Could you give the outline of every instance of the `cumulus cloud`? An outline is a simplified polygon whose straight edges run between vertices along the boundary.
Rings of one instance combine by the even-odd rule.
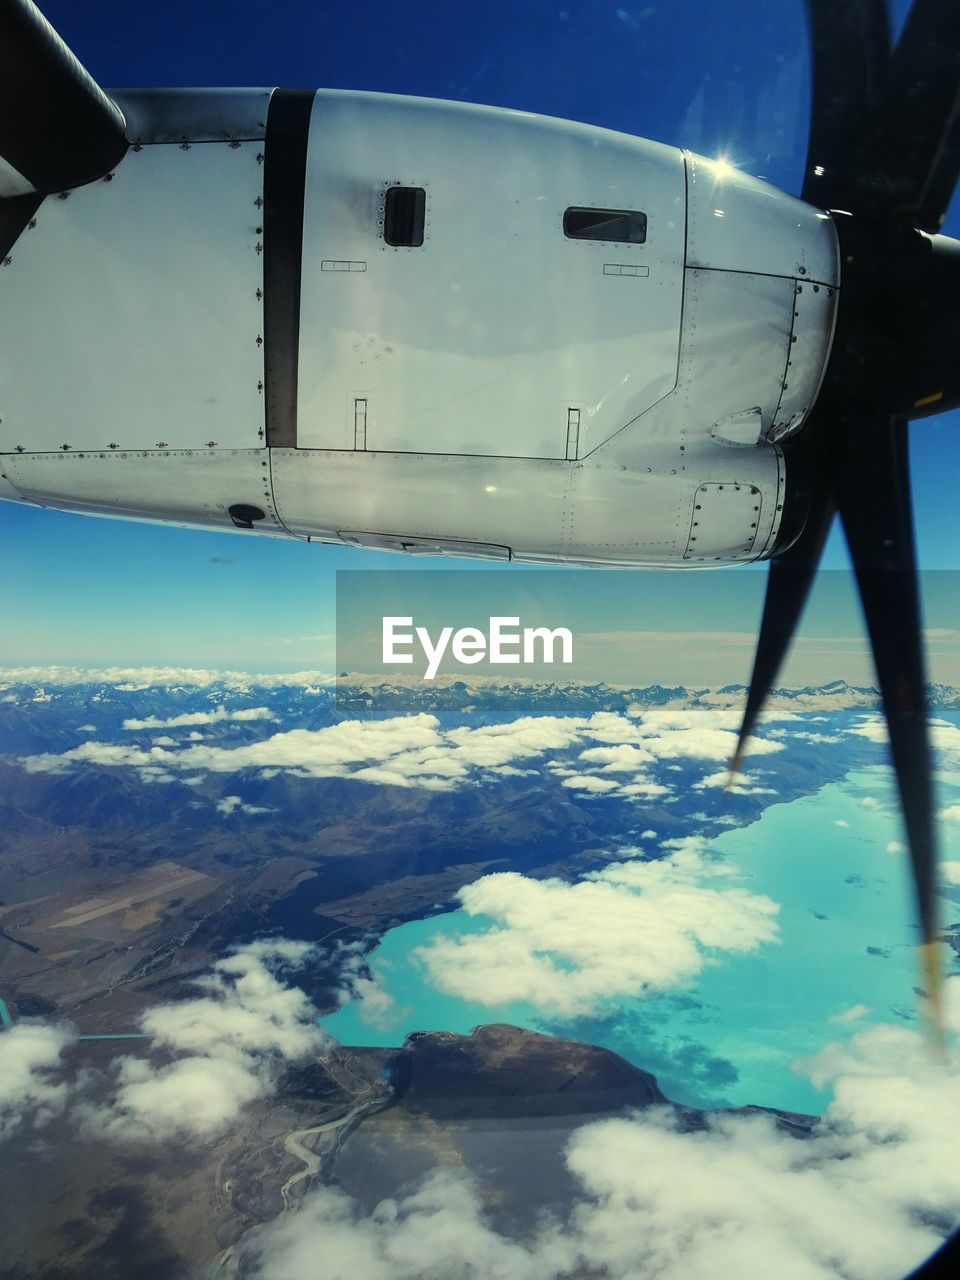
[[[620,783],[611,780],[589,775],[575,775],[564,778],[561,785],[565,787],[587,793],[602,794],[620,790]]]
[[[960,767],[960,727],[942,719],[932,718],[928,720],[931,744],[940,754],[941,761],[948,767]],[[872,742],[884,744],[888,742],[888,733],[884,721],[877,715],[862,718],[858,723],[850,728],[848,732],[865,738]]]
[[[735,780],[731,779],[730,770],[723,769],[706,776],[695,785],[695,790],[701,790],[715,788],[723,788],[731,794],[746,795],[777,795],[776,789],[759,785],[753,775],[742,773],[735,774]]]
[[[240,796],[229,795],[224,797],[216,803],[215,807],[218,812],[225,816],[237,812],[252,816],[273,812],[272,808],[268,807],[251,805],[243,802]]]
[[[341,962],[340,975],[341,986],[337,994],[342,1004],[350,1000],[355,1002],[354,1009],[362,1022],[381,1031],[388,1031],[399,1025],[410,1011],[410,1006],[401,1006],[368,968],[362,943],[340,944],[338,949]]]
[[[243,672],[193,668],[164,667],[130,667],[82,668],[54,665],[0,668],[0,689],[15,686],[72,686],[86,684],[108,685],[123,691],[134,691],[157,687],[166,688],[203,688],[218,684],[235,691],[245,691],[250,688],[279,688],[290,687],[307,689],[334,685],[335,680],[332,674],[315,670],[284,674]]]
[[[61,1074],[63,1050],[75,1039],[75,1033],[69,1027],[27,1022],[21,1022],[0,1032],[0,1139],[9,1136],[27,1116],[42,1123],[61,1111],[68,1100],[69,1086]]]
[[[960,1074],[956,1063],[935,1063],[922,1033],[904,1027],[876,1026],[826,1050],[798,1068],[820,1083],[832,1085],[835,1098],[808,1138],[783,1131],[768,1114],[709,1113],[702,1129],[686,1132],[671,1109],[659,1108],[590,1123],[572,1132],[564,1158],[577,1190],[564,1215],[532,1223],[525,1233],[500,1229],[480,1183],[456,1169],[437,1170],[368,1213],[341,1191],[325,1187],[308,1194],[297,1211],[251,1233],[239,1246],[244,1274],[266,1280],[341,1280],[361,1275],[371,1280],[555,1280],[580,1274],[607,1280],[713,1280],[718,1276],[775,1274],[785,1280],[898,1280],[931,1253],[960,1218],[960,1162],[956,1161],[955,1136],[960,1120]],[[958,978],[947,983],[956,1025]]]
[[[651,862],[636,858],[612,864],[572,884],[558,879],[535,880],[511,871],[484,876],[459,891],[460,904],[469,915],[489,919],[493,926],[460,937],[437,936],[415,951],[433,985],[443,992],[490,1006],[525,1000],[544,1012],[566,1017],[582,1016],[619,997],[645,995],[688,985],[721,953],[752,951],[778,939],[777,904],[734,883],[737,873],[728,864],[709,860],[700,841],[665,842],[672,847],[667,856]]]
[[[87,1127],[108,1138],[129,1141],[211,1136],[231,1124],[245,1104],[270,1092],[280,1063],[323,1052],[328,1041],[316,1024],[316,1012],[304,992],[282,981],[285,971],[303,963],[313,950],[311,944],[281,940],[251,942],[215,964],[213,972],[195,983],[202,994],[194,998],[152,1008],[141,1017],[141,1026],[163,1058],[123,1057],[116,1062],[115,1092],[107,1105],[86,1108],[82,1114]]]
[[[276,716],[269,708],[259,707],[230,710],[221,706],[208,711],[185,713],[170,718],[148,717],[142,719],[130,718],[124,720],[122,727],[127,730],[137,730],[184,727],[212,724],[223,721],[249,722],[263,720],[276,720]],[[173,742],[168,738],[167,743]]]
[[[80,764],[135,768],[149,780],[150,771],[162,770],[165,780],[177,770],[227,772],[258,767],[266,777],[284,770],[305,777],[346,777],[377,784],[443,790],[511,773],[538,760],[576,780],[565,785],[581,794],[615,794],[629,799],[665,796],[670,788],[649,776],[648,769],[659,764],[666,771],[683,769],[675,760],[725,762],[735,749],[739,714],[735,709],[710,707],[689,709],[652,708],[638,718],[610,712],[568,717],[528,716],[503,724],[442,728],[436,716],[423,713],[372,721],[346,720],[316,730],[296,729],[275,733],[254,742],[225,746],[192,740],[175,750],[156,742],[148,748],[122,743],[89,741],[62,753],[26,756],[20,761],[28,772],[63,773]],[[238,712],[217,711],[185,714],[164,722],[156,718],[125,721],[125,728],[179,727],[221,719],[266,719],[271,712],[256,708]],[[754,755],[783,750],[783,744],[767,739],[751,739]],[[577,753],[584,767],[571,767],[572,753]],[[568,753],[559,764],[558,753]]]

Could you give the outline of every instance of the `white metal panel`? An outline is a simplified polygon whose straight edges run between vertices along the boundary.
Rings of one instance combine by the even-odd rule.
[[[7,455],[2,467],[19,493],[48,507],[85,514],[166,522],[190,527],[235,529],[227,509],[233,504],[245,503],[259,507],[266,515],[255,524],[257,534],[287,535],[276,513],[264,450],[134,451],[118,451]]]
[[[705,560],[712,563],[755,558],[770,542],[779,525],[781,469],[777,450],[762,439],[752,445],[715,436],[714,425],[742,415],[765,432],[773,421],[782,395],[790,349],[795,285],[792,279],[695,269],[687,271],[679,380],[675,391],[591,454],[578,470],[572,492],[571,513],[563,548],[566,560],[584,562],[682,563],[687,547],[698,485],[709,482],[757,487],[764,497],[756,541],[750,554],[732,545],[719,525],[713,524],[697,538]],[[820,369],[806,372],[807,385],[816,386]]]
[[[267,113],[272,90],[268,88],[217,88],[181,88],[173,89],[141,88],[112,91],[111,97],[123,114],[126,124],[125,133],[129,142],[144,144],[210,141],[221,142],[264,139]]]
[[[314,104],[306,190],[298,407],[300,448],[355,449],[355,400],[366,400],[364,447],[368,450],[562,458],[567,454],[568,407],[581,406],[581,448],[590,449],[670,391],[676,380],[684,243],[684,178],[681,152],[624,135],[510,111],[380,95],[320,91]],[[565,208],[579,205],[641,210],[649,221],[645,245],[567,240],[561,227]],[[392,248],[382,239],[383,194],[392,182],[426,190],[426,237],[422,248]]]
[[[715,422],[759,409],[764,433],[770,428],[780,402],[790,353],[796,283],[792,279],[743,273],[687,269],[678,385],[676,391],[630,424],[597,451],[596,457],[613,458],[630,468],[665,467],[689,468],[694,463],[690,452],[703,443],[713,451],[719,446],[712,433]],[[812,367],[797,371],[800,382],[814,393],[821,371]],[[651,460],[650,452],[670,448]],[[741,446],[728,446],[741,453]]]
[[[2,464],[0,464],[0,499],[14,501],[19,500],[21,496],[18,491],[14,486],[7,472],[2,469]]]
[[[391,541],[471,542],[520,549],[534,559],[557,560],[570,482],[571,464],[549,461],[343,451],[271,450],[271,467],[278,510],[287,528],[300,535],[339,540],[342,530],[346,540],[355,543],[361,530],[366,544],[377,535]]]
[[[112,176],[42,204],[34,227],[23,232],[0,279],[0,452],[123,448],[255,448],[262,444],[262,305],[256,294],[262,287],[261,212],[255,204],[262,191],[261,145],[249,143],[132,148]]]
[[[402,535],[371,534],[367,532],[339,531],[341,540],[351,545],[364,548],[410,555],[446,556],[503,560],[510,560],[510,548],[502,545],[438,538],[411,537]]]
[[[832,285],[839,281],[839,252],[835,229],[829,215],[723,162],[709,160],[687,153],[688,195],[687,266],[797,277]]]
[[[698,486],[695,496],[687,544],[683,557],[685,561],[714,561],[719,555],[737,558],[748,558],[754,549],[762,514],[762,494],[758,487],[751,484],[708,482]]]
[[[825,372],[833,337],[837,306],[837,290],[832,287],[804,281],[796,284],[793,305],[793,328],[784,385],[768,438],[778,441],[798,431],[815,402]]]

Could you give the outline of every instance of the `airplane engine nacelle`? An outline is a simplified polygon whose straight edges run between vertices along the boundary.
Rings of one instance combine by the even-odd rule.
[[[830,347],[839,281],[835,231],[830,217],[724,165],[641,139],[511,111],[366,93],[213,90],[117,93],[130,147],[117,167],[87,185],[46,197],[8,254],[0,279],[0,494],[69,510],[407,551],[578,563],[703,565],[761,558],[774,549],[782,518],[785,478],[778,441],[800,428],[816,397]]]

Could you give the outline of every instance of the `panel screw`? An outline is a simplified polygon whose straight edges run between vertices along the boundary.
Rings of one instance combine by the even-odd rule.
[[[258,335],[256,339],[256,344],[259,349],[263,344],[263,340],[262,336]]]
[[[212,448],[216,446],[218,442],[213,440],[206,442],[208,448]]]

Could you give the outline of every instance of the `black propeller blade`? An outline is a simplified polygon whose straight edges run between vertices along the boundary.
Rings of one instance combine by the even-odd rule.
[[[812,203],[849,215],[835,218],[842,260],[836,336],[821,395],[808,423],[782,446],[787,474],[805,472],[811,503],[805,526],[796,542],[773,555],[753,674],[732,770],[736,770],[800,619],[833,517],[838,512],[846,535],[870,638],[902,808],[916,893],[927,992],[939,1026],[935,844],[930,747],[925,695],[925,676],[907,449],[907,417],[960,405],[952,371],[960,338],[957,302],[957,242],[919,234],[938,230],[960,174],[960,3],[956,0],[916,0],[896,47],[891,52],[885,0],[807,0],[813,64],[810,143],[802,196]]]
[[[785,659],[805,606],[835,512],[834,504],[828,490],[821,486],[814,491],[806,524],[797,540],[770,564],[762,621],[746,705],[735,755],[730,764],[731,775],[739,771],[748,740]]]
[[[839,207],[833,193],[846,176],[846,161],[852,141],[863,127],[871,110],[876,108],[890,56],[889,20],[885,0],[806,0],[811,51],[812,98],[807,163],[801,198],[824,207]]]
[[[890,53],[885,0],[807,0],[813,62],[813,100],[809,149],[802,198],[825,208],[846,210],[882,221],[908,224],[933,233],[939,230],[960,172],[960,6],[952,0],[916,0],[895,49]]]
[[[939,972],[933,953],[937,937],[936,868],[930,750],[925,693],[925,677],[905,419],[865,417],[852,422],[841,417],[828,423],[820,416],[805,444],[813,455],[811,508],[803,531],[795,543],[771,563],[758,645],[736,751],[730,766],[732,776],[741,768],[747,743],[796,632],[835,512],[839,512],[849,547],[871,643],[905,824],[924,950],[924,967],[928,994],[935,1009],[939,998]]]
[[[925,691],[925,672],[914,538],[906,420],[895,418],[885,423],[862,421],[847,429],[832,476],[838,507],[853,562],[875,662],[907,836],[924,948],[932,948],[937,938],[936,874],[930,746]],[[929,951],[924,952],[929,997],[939,999],[939,972]]]

